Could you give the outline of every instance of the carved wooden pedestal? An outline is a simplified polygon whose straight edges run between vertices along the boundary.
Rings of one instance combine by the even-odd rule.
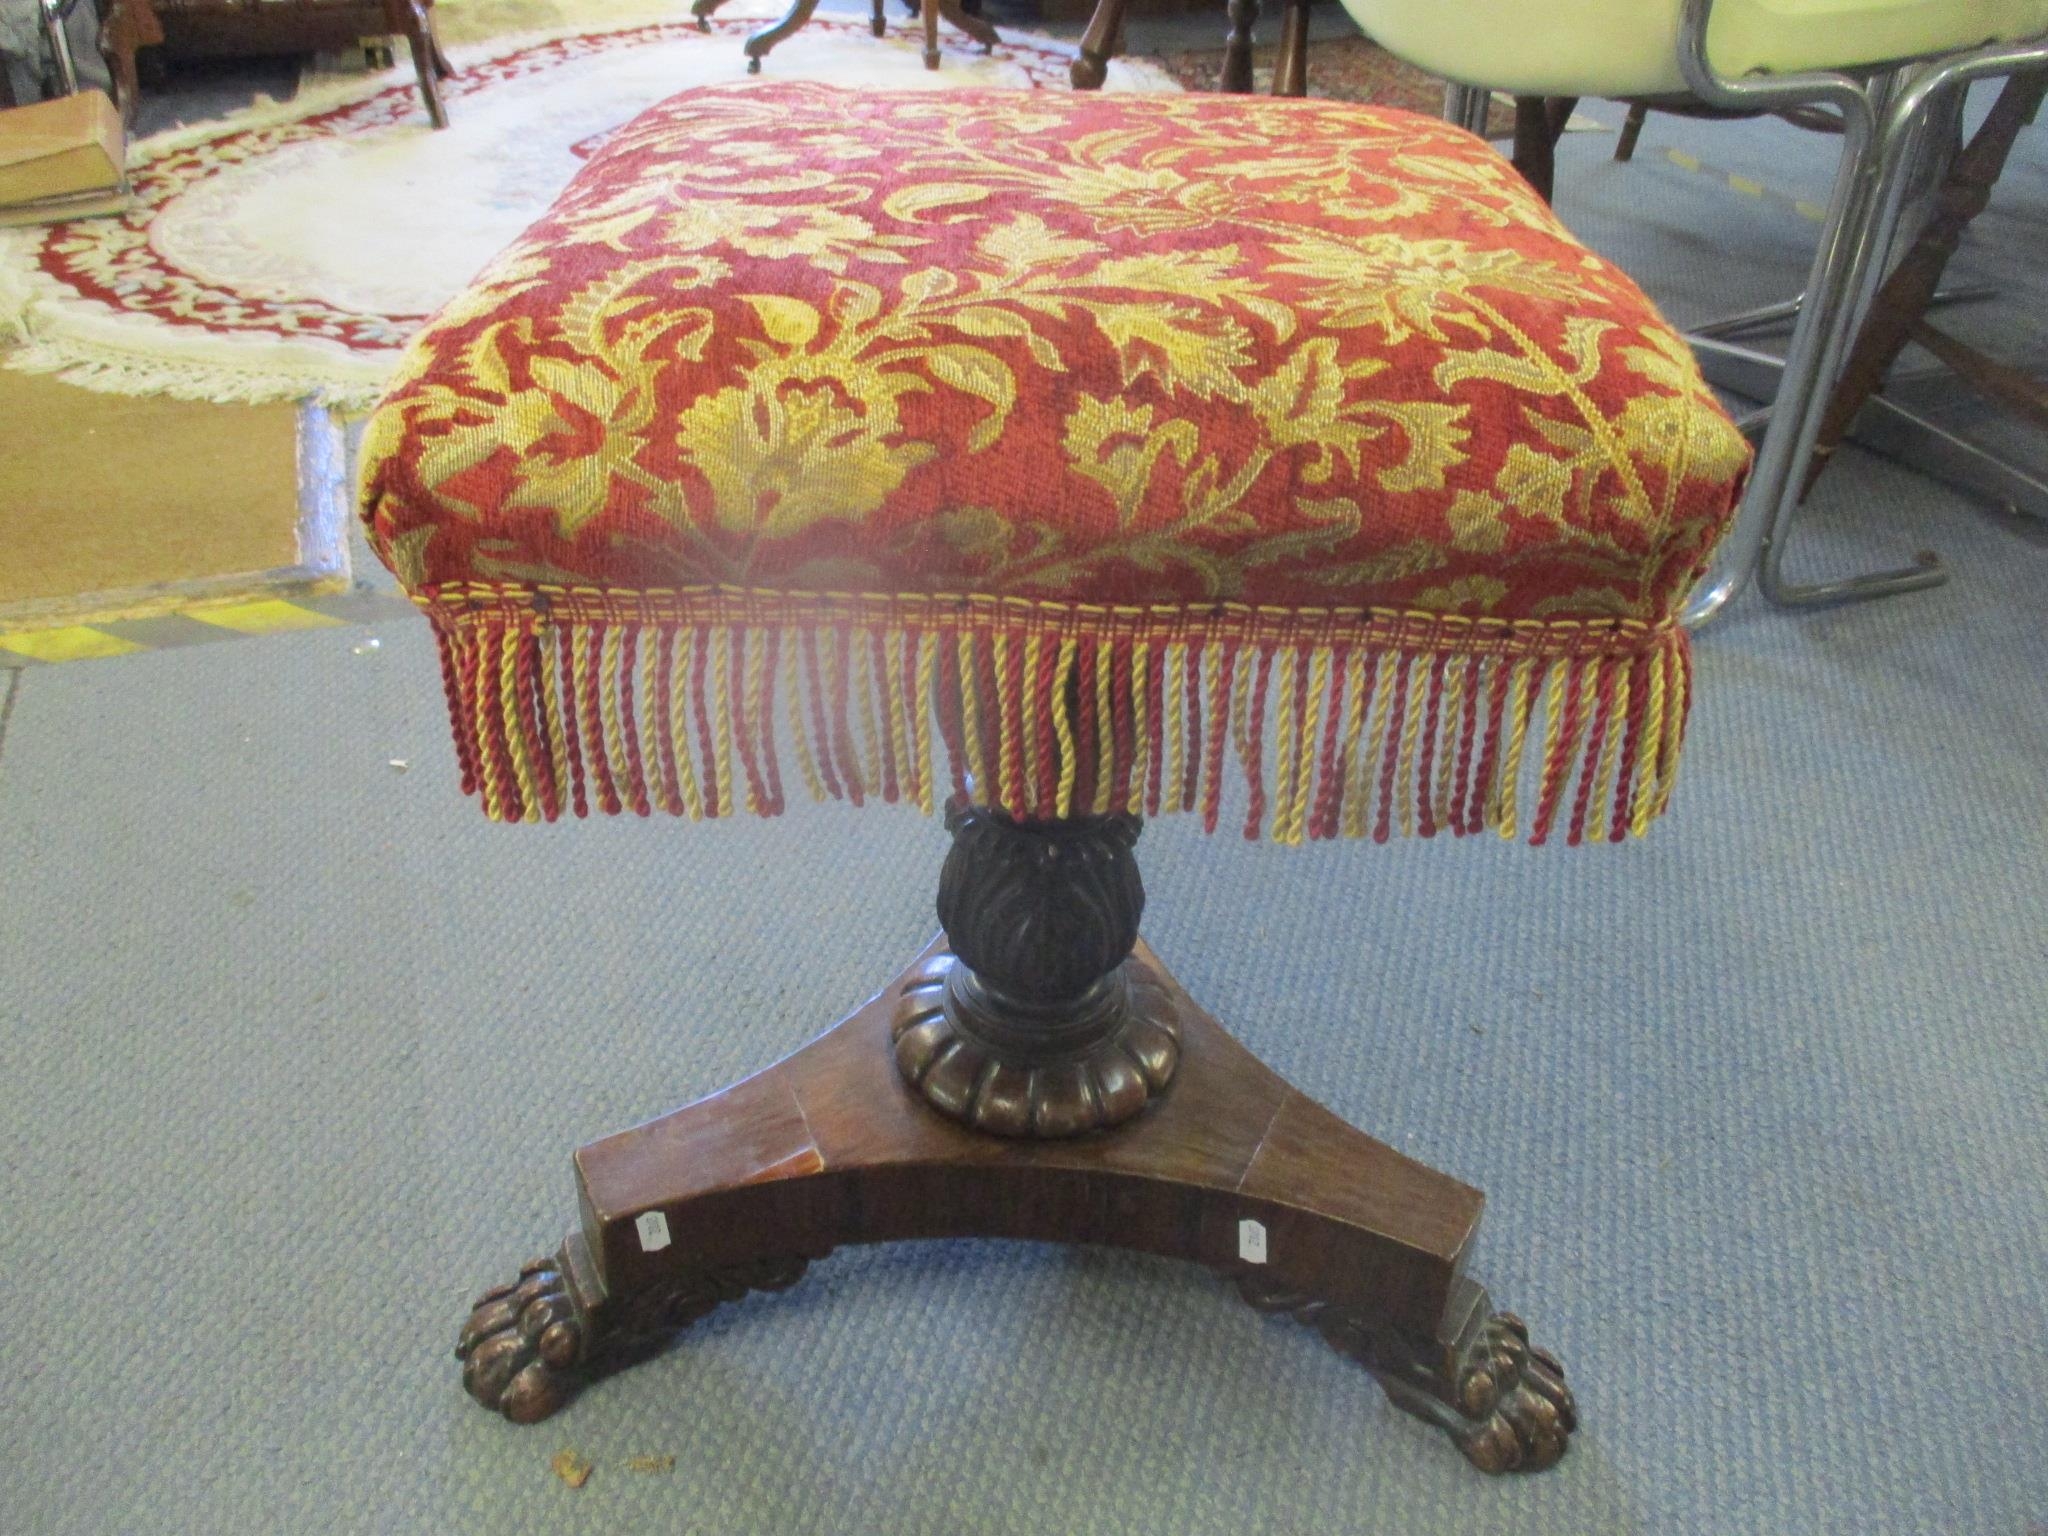
[[[457,1348],[470,1394],[519,1423],[547,1418],[582,1381],[646,1357],[719,1303],[794,1284],[809,1263],[846,1244],[974,1236],[1103,1244],[1195,1261],[1234,1281],[1253,1305],[1296,1315],[1373,1373],[1398,1405],[1446,1431],[1475,1465],[1490,1472],[1543,1469],[1561,1456],[1576,1419],[1559,1365],[1462,1273],[1484,1197],[1355,1130],[1278,1078],[1201,1011],[1142,943],[1116,969],[1147,1029],[1170,1031],[1177,1061],[1121,1127],[1059,1137],[1055,1128],[994,1135],[931,1103],[897,1048],[961,967],[941,939],[875,998],[795,1055],[720,1093],[575,1153],[582,1222],[558,1252],[478,1300]],[[1092,1042],[1044,1056],[1040,1070],[1062,1071],[1101,1045]]]

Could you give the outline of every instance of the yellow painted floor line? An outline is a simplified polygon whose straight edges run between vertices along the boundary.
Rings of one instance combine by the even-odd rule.
[[[1688,172],[1701,174],[1721,182],[1729,189],[1746,196],[1777,203],[1790,209],[1800,217],[1811,222],[1824,222],[1827,209],[1823,206],[1787,195],[1757,179],[1720,168],[1686,151],[1673,147],[1665,147],[1663,154],[1668,163]]]
[[[29,632],[0,633],[0,650],[44,663],[118,656],[137,652],[145,648],[132,642],[89,626],[70,626]]]
[[[346,621],[279,598],[195,607],[183,610],[186,617],[243,634],[259,634],[339,626]]]
[[[417,616],[413,604],[396,593],[361,590],[303,598],[215,602],[139,619],[114,619],[33,630],[0,630],[0,668],[11,669],[57,662],[132,655],[240,638],[352,627]]]

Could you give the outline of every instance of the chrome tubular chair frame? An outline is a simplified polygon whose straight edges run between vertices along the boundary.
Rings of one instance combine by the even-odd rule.
[[[1446,85],[1444,117],[1448,122],[1484,137],[1492,93],[1488,89],[1451,82]]]
[[[1911,65],[1869,84],[1832,70],[1733,80],[1714,73],[1705,45],[1714,0],[1685,0],[1680,62],[1689,90],[1709,106],[1773,112],[1795,105],[1830,104],[1842,114],[1843,146],[1824,225],[1785,357],[1775,405],[1737,522],[1715,566],[1688,602],[1683,619],[1694,628],[1709,621],[1739,592],[1753,569],[1767,599],[1784,606],[1811,606],[1878,597],[1940,584],[1947,572],[1930,564],[1803,586],[1786,580],[1781,565],[1805,467],[1818,437],[1829,384],[1838,374],[1857,319],[1879,279],[1896,230],[1905,188],[1932,112],[1945,95],[1972,82],[2048,63],[2048,38],[1978,48]]]
[[[39,0],[39,15],[46,36],[57,81],[63,94],[76,94],[80,86],[66,28],[68,20],[79,0]]]

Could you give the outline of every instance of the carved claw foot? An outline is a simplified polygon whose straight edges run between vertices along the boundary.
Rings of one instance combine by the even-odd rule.
[[[652,1284],[622,1297],[606,1297],[580,1238],[572,1237],[558,1256],[526,1263],[515,1282],[488,1291],[476,1301],[456,1347],[466,1390],[479,1403],[522,1425],[541,1421],[563,1407],[586,1380],[656,1354],[676,1333],[715,1309],[755,1291],[780,1291],[796,1283],[807,1270],[809,1256],[775,1255],[713,1269],[678,1268]]]
[[[1575,1403],[1556,1357],[1530,1344],[1526,1325],[1514,1314],[1492,1311],[1485,1290],[1466,1278],[1456,1281],[1439,1340],[1422,1340],[1351,1309],[1281,1289],[1258,1275],[1240,1275],[1239,1292],[1259,1310],[1287,1314],[1316,1328],[1330,1345],[1369,1369],[1397,1407],[1444,1430],[1475,1468],[1490,1474],[1543,1471],[1562,1458],[1577,1423]]]
[[[585,1357],[589,1336],[589,1324],[575,1303],[557,1259],[538,1259],[523,1265],[517,1281],[486,1292],[476,1301],[456,1347],[466,1390],[478,1402],[516,1423],[532,1423],[547,1418],[565,1403],[572,1390],[572,1377]]]
[[[1458,1382],[1459,1409],[1474,1428],[1451,1431],[1469,1461],[1487,1473],[1542,1470],[1556,1463],[1567,1447],[1569,1435],[1577,1426],[1575,1405],[1560,1363],[1549,1353],[1530,1345],[1527,1326],[1512,1313],[1496,1313],[1487,1320],[1475,1354]]]

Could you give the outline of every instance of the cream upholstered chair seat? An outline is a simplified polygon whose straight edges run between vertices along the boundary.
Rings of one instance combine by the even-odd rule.
[[[1523,95],[1660,96],[1687,92],[1679,66],[1682,0],[1553,0],[1537,8],[1521,0],[1343,0],[1361,27],[1390,52],[1448,79]],[[1851,69],[2023,38],[2048,30],[2048,0],[1717,0],[1709,33],[1709,59],[1727,77],[1821,69]]]

